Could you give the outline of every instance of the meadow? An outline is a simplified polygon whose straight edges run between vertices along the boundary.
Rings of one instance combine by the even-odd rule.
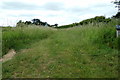
[[[3,75],[2,73],[3,78],[117,78],[118,76],[119,65],[118,64],[118,55],[120,47],[119,42],[120,44],[120,37],[116,38],[116,28],[114,27],[117,23],[117,21],[116,20],[112,20],[112,21],[106,24],[101,23],[95,24],[97,25],[89,24],[81,26],[76,26],[72,28],[60,29],[51,28],[35,26],[20,27],[10,28],[3,28],[2,37],[3,35],[2,42],[2,46],[3,54],[2,56],[6,54],[10,49],[14,49],[15,50],[17,54],[10,60],[3,63]]]

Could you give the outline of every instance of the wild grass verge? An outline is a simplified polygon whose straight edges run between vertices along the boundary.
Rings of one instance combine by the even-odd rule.
[[[29,47],[31,43],[38,42],[36,41],[41,40],[49,37],[53,32],[52,30],[41,28],[43,27],[38,27],[32,26],[34,27],[28,27],[20,28],[16,27],[7,29],[9,28],[7,28],[3,30],[2,35],[3,36],[2,41],[2,50],[3,54],[1,55],[4,55],[11,49],[19,50],[22,49]]]

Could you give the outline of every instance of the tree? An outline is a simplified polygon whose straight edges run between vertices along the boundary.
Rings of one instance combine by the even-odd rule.
[[[117,5],[114,7],[118,8],[118,12],[120,12],[120,0],[116,0],[111,2]]]
[[[120,12],[119,12],[114,16],[112,17],[116,18],[120,18]]]
[[[32,23],[36,25],[40,25],[41,21],[38,19],[34,19],[33,18]]]
[[[104,16],[97,16],[94,18],[96,21],[97,22],[102,22],[106,19],[105,18]]]
[[[31,21],[27,21],[26,20],[25,24],[29,25],[33,23]]]
[[[58,25],[59,24],[55,24],[56,28]]]
[[[120,0],[116,0],[111,2],[117,5],[114,7],[118,8],[118,11],[116,15],[112,17],[116,18],[120,18]]]
[[[22,23],[22,20],[19,20],[17,24]]]
[[[24,27],[24,22],[21,21],[23,20],[19,20],[17,23],[16,27]]]

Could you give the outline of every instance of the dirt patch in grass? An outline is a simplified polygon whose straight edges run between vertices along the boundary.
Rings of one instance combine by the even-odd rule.
[[[12,59],[12,58],[16,53],[14,49],[11,49],[7,54],[3,56],[4,57],[0,59],[0,63],[2,61],[3,62],[7,61],[11,59]]]

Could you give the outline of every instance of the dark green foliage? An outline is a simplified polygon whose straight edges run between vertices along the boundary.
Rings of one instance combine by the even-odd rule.
[[[38,19],[34,19],[33,18],[32,23],[36,25],[40,25],[41,21]]]
[[[59,24],[55,24],[56,28],[58,25]]]
[[[41,20],[39,19],[32,19],[32,22],[30,21],[21,22],[23,21],[21,20],[17,23],[16,27],[27,27],[29,25],[35,25],[44,26],[53,27],[51,25],[46,22],[39,21]],[[59,24],[55,24],[56,28],[58,25]]]
[[[114,18],[120,18],[120,12],[119,12],[114,16],[112,17]]]
[[[120,0],[116,0],[111,2],[117,6],[114,7],[118,8],[118,12],[120,12]]]
[[[23,23],[21,19],[17,24],[16,27],[23,27],[27,26],[24,22]]]
[[[102,22],[106,19],[105,18],[104,16],[97,16],[92,20],[95,20],[97,22]]]
[[[103,16],[96,16],[96,17],[84,20],[78,23],[74,23],[67,25],[63,25],[58,27],[58,24],[52,25],[48,24],[47,22],[43,22],[38,19],[32,19],[32,23],[31,21],[26,21],[25,23],[20,20],[17,24],[17,26],[22,27],[26,24],[26,26],[31,24],[38,25],[46,26],[50,27],[63,28],[67,28],[81,25],[92,24],[94,25],[101,22],[107,23],[111,21],[111,19],[110,18],[106,18]]]
[[[106,18],[103,16],[96,16],[96,17],[84,20],[78,23],[75,23],[67,25],[60,26],[57,28],[67,28],[81,25],[91,24],[95,25],[102,22],[107,24],[107,23],[111,21],[111,19],[110,18]]]
[[[118,49],[117,43],[118,43],[116,36],[116,29],[112,27],[107,27],[107,29],[102,29],[98,36],[99,36],[99,41],[100,39],[101,44],[104,44],[113,49]]]
[[[97,16],[94,18],[92,18],[84,20],[80,22],[81,25],[86,24],[90,24],[91,23],[96,24],[102,22],[103,22],[107,23],[111,21],[111,19],[110,18],[106,18],[103,16]]]
[[[118,8],[118,11],[116,15],[111,18],[120,18],[120,0],[116,0],[111,2],[113,2],[113,4],[117,5],[114,7]]]
[[[25,24],[29,25],[33,23],[31,21],[27,21],[26,20]]]
[[[120,50],[120,37],[118,37],[117,42],[117,44],[116,42],[119,52]]]

